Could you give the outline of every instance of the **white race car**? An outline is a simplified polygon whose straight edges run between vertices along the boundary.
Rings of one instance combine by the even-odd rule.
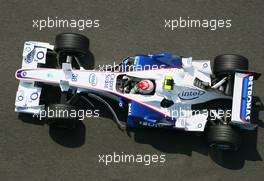
[[[73,105],[78,99],[83,99],[92,106],[90,99],[94,99],[106,105],[113,114],[116,122],[121,129],[129,127],[159,127],[171,129],[182,129],[186,131],[202,132],[208,129],[208,142],[211,147],[238,150],[241,140],[235,128],[252,129],[256,128],[256,124],[251,120],[252,96],[253,81],[258,78],[260,74],[248,71],[248,61],[245,57],[238,55],[218,55],[215,60],[212,73],[210,61],[206,60],[194,60],[190,57],[183,57],[167,53],[148,55],[138,55],[126,58],[119,65],[112,67],[91,69],[92,56],[89,50],[89,40],[85,36],[72,33],[63,33],[56,36],[55,46],[48,43],[28,41],[24,46],[22,64],[22,68],[17,71],[15,76],[20,81],[16,97],[15,112],[34,114],[41,114],[48,109],[62,112],[80,109]],[[50,124],[62,125],[72,127],[77,123],[78,117],[73,117],[69,114],[53,115]],[[105,99],[118,100],[119,109],[115,111]],[[115,112],[127,112],[126,122],[120,121]],[[56,98],[50,99],[51,94],[56,94]]]

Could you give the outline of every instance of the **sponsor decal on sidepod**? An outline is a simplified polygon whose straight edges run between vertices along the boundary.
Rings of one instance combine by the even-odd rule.
[[[202,91],[193,89],[187,89],[189,90],[185,90],[179,93],[178,96],[181,98],[179,99],[186,100],[192,100],[197,98],[204,94],[206,92]]]

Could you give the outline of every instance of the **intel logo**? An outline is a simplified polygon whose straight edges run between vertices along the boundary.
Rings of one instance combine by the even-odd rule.
[[[89,82],[92,86],[96,86],[97,82],[97,78],[95,74],[93,73],[89,75]]]
[[[204,94],[206,92],[202,91],[193,89],[187,89],[189,90],[185,90],[178,94],[179,98],[183,100],[192,100],[197,98]]]

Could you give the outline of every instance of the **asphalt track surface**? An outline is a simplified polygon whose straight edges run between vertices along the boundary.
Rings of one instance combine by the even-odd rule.
[[[15,71],[20,68],[23,44],[25,40],[33,40],[44,41],[53,43],[55,35],[62,32],[76,32],[81,33],[89,37],[91,42],[91,50],[94,55],[96,64],[108,64],[136,54],[145,54],[159,52],[169,52],[186,56],[191,56],[195,59],[213,59],[217,54],[230,53],[242,54],[250,59],[250,68],[263,73],[264,47],[264,26],[263,17],[264,2],[260,0],[250,1],[235,0],[231,2],[226,0],[216,1],[203,0],[177,1],[108,1],[33,1],[29,1],[0,1],[0,12],[0,67],[1,71],[0,144],[0,180],[6,181],[21,180],[116,180],[239,180],[263,180],[264,133],[262,124],[263,114],[261,106],[255,109],[258,114],[255,118],[259,120],[260,128],[255,132],[243,133],[245,140],[240,151],[236,153],[214,153],[207,149],[205,138],[186,133],[160,130],[135,130],[129,135],[125,132],[119,131],[110,116],[85,120],[76,131],[68,132],[51,129],[45,124],[37,123],[28,118],[21,118],[14,111],[14,103],[18,82],[14,76]],[[232,27],[228,29],[221,29],[214,31],[191,28],[174,30],[164,29],[164,19],[174,19],[182,16],[200,19],[227,18],[232,19]],[[51,17],[74,18],[78,19],[89,18],[100,19],[100,28],[81,31],[75,29],[59,28],[45,29],[41,31],[32,28],[32,20]],[[138,163],[111,164],[107,166],[102,163],[98,163],[98,154],[114,154],[112,152],[134,154],[166,154],[166,162],[152,164],[148,166]],[[264,96],[264,84],[262,76],[256,83],[254,93],[261,100]]]

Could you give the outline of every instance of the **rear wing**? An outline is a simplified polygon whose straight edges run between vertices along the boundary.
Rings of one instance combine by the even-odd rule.
[[[233,123],[242,124],[249,124],[252,122],[251,117],[252,102],[253,96],[253,88],[254,80],[258,78],[261,75],[256,73],[250,72],[238,72],[240,73],[235,73],[234,84],[233,96],[232,109],[232,115],[231,120]]]

